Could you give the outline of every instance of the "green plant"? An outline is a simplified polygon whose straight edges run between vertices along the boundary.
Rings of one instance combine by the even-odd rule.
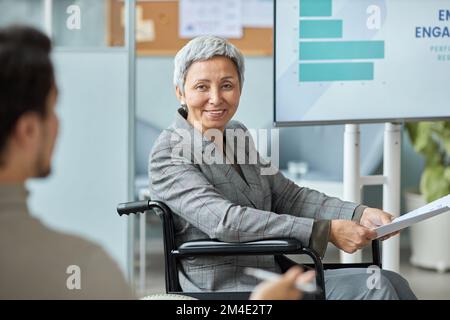
[[[450,193],[450,121],[438,121],[436,122],[424,122],[410,123],[406,124],[406,128],[415,150],[424,156],[425,160],[425,167],[421,177],[420,186],[420,191],[428,203]]]

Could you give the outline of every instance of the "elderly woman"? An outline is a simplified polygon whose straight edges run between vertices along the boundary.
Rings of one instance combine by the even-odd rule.
[[[174,84],[181,106],[176,113],[174,123],[160,134],[153,148],[150,161],[150,191],[152,198],[165,202],[174,212],[177,245],[192,240],[211,238],[229,242],[241,242],[274,238],[295,238],[323,255],[329,241],[346,252],[352,253],[368,244],[376,235],[372,227],[391,222],[391,215],[380,210],[329,197],[320,192],[301,187],[286,178],[277,170],[270,175],[261,173],[268,166],[258,155],[253,145],[235,145],[240,139],[229,138],[228,132],[248,133],[244,124],[231,120],[237,110],[244,82],[244,59],[238,49],[224,39],[211,36],[203,36],[192,40],[178,52],[175,58]],[[245,267],[257,267],[280,273],[281,267],[273,256],[187,257],[181,263],[179,277],[183,291],[251,291],[257,283],[255,279],[246,276],[243,271]],[[395,272],[382,271],[378,285],[371,289],[366,285],[369,275],[365,269],[343,269],[325,271],[325,284],[328,299],[414,299],[415,297],[406,281]],[[252,153],[256,153],[256,161],[252,161]]]

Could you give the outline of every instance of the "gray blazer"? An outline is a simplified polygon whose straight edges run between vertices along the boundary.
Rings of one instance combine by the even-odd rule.
[[[268,166],[258,157],[257,164],[240,164],[244,179],[231,164],[200,163],[199,157],[209,158],[214,143],[202,136],[200,132],[192,127],[178,111],[175,120],[171,126],[163,131],[155,143],[150,158],[150,192],[152,199],[165,202],[174,212],[176,239],[178,245],[187,241],[210,238],[228,242],[242,242],[274,238],[297,238],[305,247],[309,245],[313,227],[315,220],[352,219],[357,204],[345,202],[316,191],[300,187],[282,175],[277,169],[274,175],[261,175],[261,169]],[[233,256],[229,257],[199,257],[183,259],[180,268],[180,285],[184,291],[250,291],[258,281],[245,275],[242,270],[248,266],[262,268],[276,272],[281,272],[273,256]],[[248,130],[238,121],[230,121],[225,129],[234,129]],[[247,144],[245,151],[247,156],[252,147]],[[192,138],[186,140],[186,134]],[[227,147],[232,142],[227,140]],[[328,240],[328,235],[323,235]]]

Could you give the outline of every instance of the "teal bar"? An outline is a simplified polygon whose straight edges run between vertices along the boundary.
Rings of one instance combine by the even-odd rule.
[[[380,59],[384,58],[384,41],[344,41],[340,42],[300,42],[300,60],[335,60],[358,59]]]
[[[300,16],[303,17],[328,17],[332,15],[332,1],[330,0],[299,0],[300,6]]]
[[[299,69],[299,82],[312,82],[335,81],[341,81],[374,80],[374,64],[364,62],[362,63],[314,63],[300,64]]]
[[[301,20],[299,27],[300,34],[300,38],[306,39],[329,38],[342,38],[343,34],[343,24],[342,20]]]

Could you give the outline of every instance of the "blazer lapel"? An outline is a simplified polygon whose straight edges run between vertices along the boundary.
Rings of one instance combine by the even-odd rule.
[[[230,145],[234,141],[226,141],[227,145],[228,154],[234,151],[232,162],[237,160],[244,178],[240,175],[236,168],[234,168],[232,164],[226,164],[221,166],[222,170],[226,170],[226,175],[234,185],[236,185],[239,189],[252,204],[255,208],[259,208],[262,203],[262,197],[260,191],[261,186],[260,183],[259,178],[256,172],[255,164],[248,164],[248,150],[245,151],[246,157],[244,163],[239,163],[240,162],[237,158],[239,145],[232,149],[231,149]]]
[[[256,204],[255,207],[261,209],[263,205],[263,196],[261,182],[257,171],[259,167],[255,164],[241,164],[241,169],[248,183],[249,187],[249,192],[248,196],[252,199],[254,204]]]
[[[174,128],[186,130],[191,137],[190,141],[193,145],[192,149],[194,153],[190,159],[198,161],[202,165],[206,165],[210,167],[213,173],[216,171],[222,172],[227,179],[229,179],[230,183],[237,187],[241,193],[245,196],[254,207],[257,209],[262,202],[261,195],[259,191],[260,187],[260,183],[256,171],[255,165],[239,164],[247,182],[243,179],[233,166],[233,165],[227,162],[223,155],[223,160],[220,158],[223,153],[213,142],[209,140],[187,122],[188,121],[177,112]],[[234,158],[229,160],[235,161],[237,153],[236,148],[234,149]],[[226,141],[227,145],[228,144],[233,142]]]
[[[212,169],[213,173],[218,171],[222,173],[229,181],[232,185],[236,186],[239,191],[243,194],[254,207],[257,208],[257,203],[252,196],[252,191],[251,184],[247,184],[233,166],[232,164],[215,164],[210,165]]]

